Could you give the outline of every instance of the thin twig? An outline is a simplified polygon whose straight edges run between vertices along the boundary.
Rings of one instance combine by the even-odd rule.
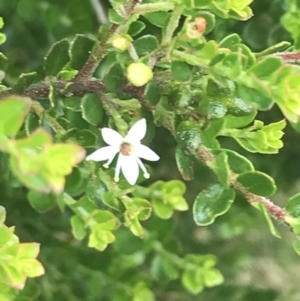
[[[292,217],[282,208],[276,205],[269,199],[259,195],[250,192],[237,181],[236,179],[238,175],[232,172],[231,171],[230,178],[230,184],[235,190],[239,192],[247,199],[249,203],[259,202],[259,203],[263,204],[269,214],[274,218],[282,222],[290,228],[292,228],[288,221]],[[216,160],[215,156],[207,149],[201,146],[197,152],[198,156],[204,164],[209,165]]]

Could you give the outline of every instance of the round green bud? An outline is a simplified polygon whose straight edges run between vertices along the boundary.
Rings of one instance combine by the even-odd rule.
[[[151,68],[143,63],[139,62],[138,62],[130,64],[127,68],[127,78],[130,83],[137,87],[139,87],[143,86],[149,82],[153,77],[153,73]]]
[[[112,42],[112,46],[118,51],[122,52],[128,49],[131,43],[130,40],[123,36],[119,35],[118,35],[114,37],[113,36]]]

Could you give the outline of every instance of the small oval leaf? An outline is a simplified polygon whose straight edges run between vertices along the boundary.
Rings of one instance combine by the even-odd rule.
[[[247,172],[242,174],[238,176],[236,180],[244,187],[250,192],[263,196],[269,196],[273,195],[276,191],[276,185],[274,181],[271,177],[264,173],[256,171],[250,171],[252,172]]]
[[[215,184],[199,193],[195,200],[193,207],[193,217],[196,224],[202,226],[208,225],[214,222],[216,217],[225,213],[228,211],[235,198],[235,192],[232,188],[226,189],[219,184]]]

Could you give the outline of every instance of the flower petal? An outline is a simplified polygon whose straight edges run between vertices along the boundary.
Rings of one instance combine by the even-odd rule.
[[[146,119],[144,118],[136,122],[130,129],[128,133],[125,138],[125,140],[129,142],[129,143],[133,141],[141,141],[144,137],[146,133],[147,126],[146,125]]]
[[[119,133],[112,129],[108,128],[102,128],[101,131],[103,139],[106,143],[112,146],[120,146],[123,140],[123,138]]]
[[[125,177],[129,184],[133,185],[136,183],[139,173],[139,167],[136,158],[133,156],[122,156],[121,167],[123,173]]]
[[[137,146],[135,151],[135,155],[139,157],[140,158],[145,159],[149,161],[156,161],[160,159],[160,157],[153,151],[148,147],[144,145],[141,144]]]
[[[119,150],[119,149],[113,146],[106,146],[97,150],[88,156],[86,158],[87,161],[101,161],[113,158]]]

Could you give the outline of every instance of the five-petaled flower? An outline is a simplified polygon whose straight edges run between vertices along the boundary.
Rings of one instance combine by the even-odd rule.
[[[140,158],[150,161],[155,161],[159,160],[159,156],[148,147],[141,144],[141,141],[144,137],[146,133],[146,120],[143,118],[135,123],[131,128],[126,136],[122,137],[118,132],[109,128],[102,128],[101,131],[104,140],[108,145],[97,150],[87,157],[86,160],[97,161],[101,161],[108,160],[104,167],[108,167],[118,152],[119,154],[116,166],[114,180],[118,182],[121,169],[127,181],[132,185],[136,183],[139,173],[139,166],[143,170],[145,179],[150,177],[145,167]]]

